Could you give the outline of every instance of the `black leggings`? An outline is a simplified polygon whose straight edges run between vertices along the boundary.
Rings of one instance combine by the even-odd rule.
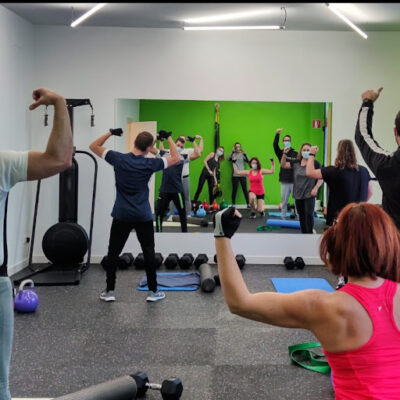
[[[114,219],[111,226],[108,251],[107,255],[102,263],[103,266],[106,270],[107,278],[107,290],[114,290],[115,288],[117,266],[121,263],[119,256],[123,249],[131,231],[135,229],[138,241],[139,241],[144,257],[145,266],[148,284],[149,289],[155,292],[157,289],[156,270],[155,255],[154,234],[153,221],[137,222],[128,222]]]
[[[194,202],[198,202],[198,198],[203,188],[205,182],[207,179],[208,184],[209,196],[209,202],[210,206],[213,203],[214,199],[213,191],[214,183],[214,177],[212,176],[207,175],[202,172],[199,178],[198,187],[193,200]]]
[[[173,201],[178,211],[180,217],[181,229],[182,232],[187,232],[187,220],[185,208],[185,197],[183,193],[170,193],[160,192],[157,202],[156,213],[156,232],[162,232],[162,226],[163,218],[171,200]]]
[[[299,200],[297,198],[295,201],[296,207],[299,217],[300,225],[302,233],[313,233],[314,221],[315,197]]]
[[[247,206],[249,203],[249,199],[247,187],[247,182],[246,177],[242,176],[236,177],[237,176],[232,176],[232,204],[235,204],[236,197],[238,185],[239,183],[240,182],[246,202]]]

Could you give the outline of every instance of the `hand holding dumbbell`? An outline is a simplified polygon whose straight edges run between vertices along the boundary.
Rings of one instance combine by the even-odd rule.
[[[160,130],[158,133],[157,139],[162,141],[169,138],[172,134],[172,132],[168,132],[164,130]]]
[[[232,237],[237,230],[240,224],[242,216],[235,207],[229,207],[215,214],[213,218],[214,226],[214,237],[218,238],[219,237],[225,237],[229,239]]]
[[[194,142],[196,138],[191,136],[187,136],[187,140],[191,142]]]
[[[114,128],[116,129],[110,128],[109,131],[112,134],[110,135],[121,136],[123,134],[123,130],[120,128]]]
[[[183,391],[183,387],[182,382],[180,378],[171,378],[163,381],[162,384],[149,383],[149,380],[147,374],[143,372],[137,372],[132,376],[136,382],[137,388],[137,397],[143,397],[148,389],[159,390],[164,400],[179,400],[181,396]]]

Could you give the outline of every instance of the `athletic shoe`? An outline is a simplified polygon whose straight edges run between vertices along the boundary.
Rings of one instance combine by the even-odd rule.
[[[264,217],[265,216],[265,212],[263,211],[259,213],[260,215],[260,217]]]
[[[161,291],[157,290],[156,292],[150,291],[149,290],[149,294],[146,299],[149,302],[155,302],[161,300],[165,298],[165,293]]]
[[[247,204],[247,209],[250,209],[251,208],[250,204]]]
[[[255,212],[251,212],[250,219],[255,219],[256,217],[256,216]]]
[[[314,228],[313,230],[313,234],[317,234],[317,232]]]
[[[172,215],[171,215],[167,218],[167,222],[172,222],[173,220],[172,219]]]
[[[115,292],[112,290],[109,291],[105,290],[100,294],[100,299],[107,302],[115,301]]]
[[[337,290],[341,288],[346,284],[345,281],[344,277],[340,275],[338,278],[336,288],[335,286],[335,290]]]

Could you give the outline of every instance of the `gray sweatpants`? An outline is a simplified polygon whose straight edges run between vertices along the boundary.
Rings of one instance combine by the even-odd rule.
[[[190,188],[190,176],[187,176],[182,178],[183,190],[185,198],[185,211],[187,215],[189,215],[191,211],[191,207]],[[173,216],[175,207],[173,201],[171,201],[169,205],[169,209],[171,214],[172,214]]]
[[[283,219],[286,218],[287,209],[287,205],[289,200],[290,193],[293,197],[293,183],[289,183],[281,182],[281,201],[282,203],[281,216]]]

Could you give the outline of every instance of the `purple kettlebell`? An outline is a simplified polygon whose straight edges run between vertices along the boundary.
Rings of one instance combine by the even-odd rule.
[[[30,313],[36,311],[39,304],[39,299],[37,295],[34,290],[34,282],[29,279],[22,281],[19,287],[19,291],[18,291],[14,300],[14,307],[16,311],[24,313]],[[23,287],[29,283],[30,287],[26,289]]]

